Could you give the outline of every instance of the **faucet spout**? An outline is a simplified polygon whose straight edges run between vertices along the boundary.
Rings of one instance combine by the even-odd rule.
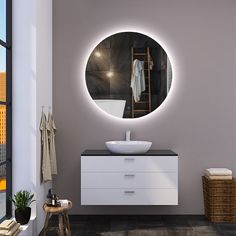
[[[126,132],[126,141],[130,141],[131,132],[132,131],[128,130]]]

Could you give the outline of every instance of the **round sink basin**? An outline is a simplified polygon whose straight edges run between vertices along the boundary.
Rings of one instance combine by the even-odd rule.
[[[152,144],[152,142],[144,141],[107,141],[105,144],[109,151],[113,152],[111,153],[126,154],[139,154],[146,153],[150,148]]]

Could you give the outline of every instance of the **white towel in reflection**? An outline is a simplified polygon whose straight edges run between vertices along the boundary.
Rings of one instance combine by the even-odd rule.
[[[145,82],[144,67],[144,62],[136,59],[133,62],[132,72],[131,79],[131,84],[130,86],[132,89],[134,100],[136,102],[140,101],[141,93],[146,90],[145,86]]]

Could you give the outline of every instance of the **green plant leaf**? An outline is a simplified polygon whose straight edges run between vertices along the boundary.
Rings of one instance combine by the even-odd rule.
[[[32,202],[36,201],[34,200],[32,200],[34,196],[34,194],[32,194],[28,191],[24,190],[20,190],[22,191],[18,191],[16,194],[15,193],[13,198],[10,198],[10,199],[13,203],[16,209],[17,210],[21,211],[25,209],[25,208],[30,206]]]

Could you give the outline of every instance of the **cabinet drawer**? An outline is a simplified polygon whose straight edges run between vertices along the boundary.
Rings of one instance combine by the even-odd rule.
[[[178,205],[178,196],[177,189],[81,189],[81,205]]]
[[[136,172],[176,172],[178,167],[178,163],[177,156],[101,156],[97,157],[91,156],[81,156],[81,171],[84,172],[125,172],[129,171]]]
[[[178,178],[177,173],[169,173],[155,172],[149,173],[151,172],[142,173],[138,172],[138,173],[133,172],[121,173],[111,173],[107,172],[101,173],[87,172],[81,173],[81,188],[177,188]]]

